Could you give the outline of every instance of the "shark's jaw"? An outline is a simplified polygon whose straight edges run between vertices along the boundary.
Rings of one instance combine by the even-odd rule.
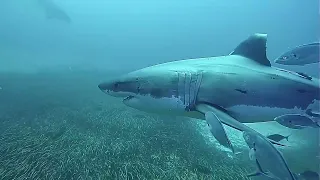
[[[132,99],[136,96],[135,94],[126,92],[116,92],[108,90],[103,90],[104,93],[110,96],[118,98],[122,98],[123,103],[124,103],[131,100]]]
[[[125,104],[126,102],[131,100],[132,99],[136,97],[134,96],[128,95],[130,96],[128,96],[123,99],[123,103]]]
[[[132,108],[146,112],[154,113],[167,114],[180,114],[185,112],[186,107],[181,100],[177,97],[154,97],[150,95],[139,95],[139,94],[134,96],[132,95],[127,96],[123,99],[123,103],[127,106]]]
[[[177,115],[183,115],[183,113],[185,113],[186,108],[185,104],[181,101],[181,98],[173,96],[169,97],[155,97],[150,94],[143,94],[145,95],[128,92],[124,92],[118,91],[116,92],[109,89],[101,89],[101,91],[110,96],[122,99],[123,104],[124,104],[129,107],[142,111],[150,113],[166,114]]]

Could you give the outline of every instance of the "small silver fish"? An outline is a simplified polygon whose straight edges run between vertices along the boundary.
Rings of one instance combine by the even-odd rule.
[[[316,43],[311,43],[298,46],[284,53],[280,56],[274,60],[274,62],[279,64],[286,65],[298,65],[302,66],[307,64],[318,63],[319,63],[320,54],[319,56],[320,43],[318,42],[314,42]]]
[[[274,119],[275,121],[284,126],[293,129],[303,129],[308,127],[319,128],[320,128],[319,124],[308,117],[304,115],[298,114],[284,114],[286,115],[279,116]]]
[[[296,180],[294,175],[289,168],[285,160],[280,152],[271,144],[267,138],[260,134],[256,132],[252,131],[253,132],[243,131],[243,137],[250,149],[249,153],[250,159],[255,160],[257,167],[257,171],[248,175],[248,177],[253,177],[260,176],[266,178],[278,180]]]
[[[268,135],[267,138],[271,139],[277,142],[282,141],[280,140],[286,139],[288,142],[288,138],[292,135],[291,134],[286,136],[284,136],[280,134],[271,134],[273,135]]]
[[[299,177],[304,179],[305,180],[319,180],[319,178],[320,178],[318,173],[316,172],[310,171],[308,170],[303,172],[297,175],[299,176]]]

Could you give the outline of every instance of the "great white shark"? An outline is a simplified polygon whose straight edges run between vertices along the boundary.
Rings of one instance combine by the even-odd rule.
[[[52,0],[38,0],[39,5],[43,7],[45,11],[46,17],[48,19],[55,19],[66,22],[67,23],[71,23],[72,21],[68,14],[62,9]]]
[[[134,71],[117,78],[103,82],[98,85],[101,91],[111,96],[123,98],[123,103],[130,107],[147,112],[184,116],[193,118],[206,120],[211,132],[218,142],[234,151],[222,124],[226,125],[241,131],[252,131],[252,129],[242,123],[252,123],[272,121],[279,116],[296,114],[310,117],[306,112],[311,111],[318,111],[319,107],[319,79],[309,77],[303,74],[278,68],[272,66],[266,55],[267,34],[256,33],[250,36],[238,45],[229,55],[203,58],[182,60],[159,64]],[[275,141],[270,142],[277,144]]]

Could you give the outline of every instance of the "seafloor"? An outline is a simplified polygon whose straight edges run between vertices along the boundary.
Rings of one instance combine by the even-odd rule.
[[[204,121],[144,113],[124,106],[121,101],[103,94],[97,87],[98,83],[112,76],[107,74],[87,72],[78,73],[72,72],[62,73],[52,73],[24,74],[17,74],[9,73],[0,75],[0,180],[27,179],[36,180],[83,179],[88,180],[111,179],[148,179],[171,179],[191,179],[240,180],[246,179],[246,174],[254,170],[256,165],[248,159],[248,150],[244,143],[240,132],[228,129],[229,135],[237,150],[243,153],[233,155],[220,146],[211,136]],[[290,146],[280,149],[286,158],[291,169],[297,173],[308,169],[318,171],[319,161],[316,157],[319,138],[317,132],[312,129],[304,132],[300,131],[294,133],[288,143]],[[261,124],[256,127],[266,133],[291,133],[292,131]]]

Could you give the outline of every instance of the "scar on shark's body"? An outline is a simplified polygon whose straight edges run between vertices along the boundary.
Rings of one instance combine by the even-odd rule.
[[[247,91],[246,90],[236,89],[235,90],[244,94],[247,94]]]

